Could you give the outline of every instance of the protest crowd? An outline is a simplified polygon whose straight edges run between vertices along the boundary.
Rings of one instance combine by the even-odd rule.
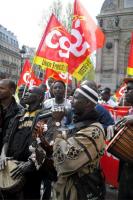
[[[104,46],[104,33],[97,26],[96,39],[97,43],[92,42],[87,34],[90,30],[87,22],[81,19],[82,14],[90,21],[95,30],[96,26],[91,20],[89,16],[85,10],[81,9],[81,5],[78,0],[75,0],[74,8],[75,18],[72,25],[72,34],[77,40],[76,45],[72,38],[61,25],[54,15],[51,16],[48,26],[34,58],[34,64],[41,66],[45,71],[45,75],[44,80],[40,80],[36,76],[29,60],[25,61],[21,75],[17,84],[9,78],[0,78],[0,200],[101,200],[106,200],[107,190],[107,185],[111,188],[118,190],[118,200],[133,200],[133,121],[133,77],[130,73],[125,76],[122,83],[116,91],[112,91],[109,85],[103,88],[94,80],[86,80],[85,75],[94,69],[89,56],[95,50]],[[27,70],[29,74],[27,81],[23,78]],[[65,44],[64,40],[68,42],[72,48],[68,48]],[[61,26],[62,33],[58,32],[57,26]],[[77,80],[74,86],[71,77],[73,77]],[[79,40],[79,35],[84,38]],[[82,44],[82,48],[77,48]],[[52,49],[52,41],[54,42]]]

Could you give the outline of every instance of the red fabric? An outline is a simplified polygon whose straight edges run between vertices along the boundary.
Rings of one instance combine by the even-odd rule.
[[[50,61],[63,62],[68,64],[69,69],[68,71],[72,74],[74,71],[90,54],[92,52],[98,48],[102,48],[104,44],[104,41],[105,37],[103,33],[100,29],[91,18],[86,11],[81,5],[79,2],[75,0],[74,9],[74,17],[75,15],[73,22],[71,36],[52,13],[52,15],[50,19],[38,48],[38,49],[35,55],[40,57],[45,58]],[[89,47],[86,48],[86,43]],[[83,20],[79,19],[81,18],[85,19]],[[45,67],[49,68],[51,67],[47,66]]]
[[[132,107],[128,106],[119,106],[113,107],[109,105],[105,104],[102,104],[112,115],[114,118],[114,120],[116,120],[127,115],[128,115],[129,111],[129,109]]]
[[[104,44],[105,38],[105,37],[102,31],[96,24],[85,9],[82,5],[79,0],[75,0],[74,7],[74,16],[72,25],[71,38],[71,46],[70,55],[69,72],[73,73],[76,68],[95,50],[98,48],[102,48]]]
[[[65,83],[67,83],[67,77],[67,73],[63,74],[65,73],[59,73],[51,69],[46,69],[45,74],[44,82],[46,82],[50,76],[51,77],[52,77],[56,80],[61,80]],[[72,79],[71,75],[68,75],[69,76],[68,80],[68,84],[71,84],[72,80]]]
[[[69,42],[71,38],[70,35],[62,25],[57,19],[54,15],[53,13],[52,15],[47,26],[40,43],[38,49],[36,53],[37,56],[48,59],[52,61],[63,62],[67,63],[66,60],[69,59],[64,56],[63,55],[61,58],[60,53],[67,53],[69,57],[68,49],[70,46],[70,42]],[[65,41],[65,42],[62,41],[66,40]]]
[[[101,158],[100,163],[101,169],[102,169],[105,176],[105,179],[106,183],[115,187],[118,187],[118,182],[119,166],[119,159],[118,159],[114,156],[106,151],[105,152],[105,153],[103,157]]]
[[[106,150],[105,153],[103,157],[101,158],[100,165],[104,173],[106,182],[107,183],[115,187],[118,187],[118,181],[119,165],[119,159],[118,159],[114,156],[108,152]],[[122,117],[126,115],[128,115],[129,109],[132,107],[125,106],[121,106],[113,107],[106,104],[101,104],[109,111],[110,111],[113,116],[115,120],[117,120]],[[106,145],[107,144],[110,142],[106,141]]]
[[[29,60],[27,59],[24,64],[22,72],[20,75],[20,77],[18,81],[18,87],[22,85],[23,84],[28,85],[26,86],[39,85],[41,84],[41,80],[37,78],[31,68],[31,65]]]
[[[52,15],[47,26],[40,43],[38,49],[36,53],[36,56],[43,58],[48,60],[43,60],[43,61],[42,65],[47,68],[50,68],[56,71],[63,71],[62,69],[58,70],[61,66],[56,68],[53,62],[62,62],[66,64],[67,65],[68,63],[68,72],[72,74],[79,66],[90,54],[91,53],[98,48],[102,48],[104,44],[105,37],[103,33],[100,29],[91,18],[88,14],[87,12],[79,2],[78,0],[75,0],[74,9],[74,17],[71,34],[69,34],[66,30],[56,18],[52,13]],[[36,58],[34,62],[36,63]]]
[[[124,84],[121,84],[119,88],[117,90],[114,95],[116,98],[118,102],[120,98],[124,95],[124,91],[125,89],[127,84],[126,83],[122,83]]]
[[[131,38],[130,49],[129,54],[128,63],[128,67],[133,68],[133,33],[132,31]]]

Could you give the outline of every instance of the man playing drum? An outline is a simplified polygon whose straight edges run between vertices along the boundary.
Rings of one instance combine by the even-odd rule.
[[[23,175],[25,179],[25,180],[23,188],[17,192],[12,191],[12,192],[5,189],[2,193],[4,199],[19,199],[22,190],[23,194],[23,198],[21,199],[40,199],[40,187],[42,179],[42,175],[40,171],[35,169],[34,163],[28,158],[31,154],[29,147],[32,142],[33,138],[32,137],[32,131],[31,126],[32,128],[33,121],[36,115],[40,110],[42,108],[43,94],[41,89],[35,86],[34,86],[25,94],[24,99],[24,103],[28,105],[28,109],[25,113],[21,115],[17,115],[15,119],[11,125],[8,129],[9,130],[6,136],[5,141],[2,152],[0,162],[0,168],[1,172],[3,171],[7,164],[7,158],[9,157],[13,159],[17,165],[17,167],[10,172],[9,176],[10,176],[15,180],[19,180]],[[14,190],[17,189],[18,188],[14,188]]]

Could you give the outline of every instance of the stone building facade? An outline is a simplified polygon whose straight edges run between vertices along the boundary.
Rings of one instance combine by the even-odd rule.
[[[129,49],[130,43],[131,33],[133,30],[133,0],[105,0],[102,6],[100,14],[97,17],[98,22],[106,37],[106,41],[104,47],[105,48],[100,49],[97,51],[96,60],[96,80],[98,84],[101,84],[102,88],[105,87],[109,87],[113,90],[115,90],[123,80],[126,75],[126,71],[128,62]]]
[[[7,30],[6,28],[1,25],[0,26],[0,78],[4,76],[7,78],[10,78],[16,82],[17,82],[20,73],[21,59],[21,54],[18,52],[20,52],[18,42],[16,37],[12,32]]]

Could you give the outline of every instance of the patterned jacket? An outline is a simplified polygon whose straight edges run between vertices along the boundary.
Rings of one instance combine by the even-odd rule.
[[[104,152],[105,147],[104,136],[104,131],[102,126],[100,123],[96,122],[91,124],[87,127],[82,129],[77,132],[72,136],[66,139],[60,138],[56,138],[54,146],[54,152],[53,156],[54,158],[54,162],[58,175],[58,179],[54,186],[55,194],[57,199],[59,200],[63,200],[67,199],[68,200],[79,200],[77,193],[77,190],[73,182],[73,178],[72,178],[74,174],[78,174],[78,177],[82,177],[82,176],[93,173],[95,170],[99,168],[99,163],[100,159]],[[90,196],[90,198],[86,196],[86,199],[93,199],[93,197],[91,198]],[[89,195],[89,190],[87,195],[92,196],[94,195],[90,194]],[[94,199],[98,199],[97,197],[95,198],[94,196]],[[82,187],[82,188],[86,185],[83,185]],[[64,197],[67,196],[67,198]],[[69,198],[68,196],[69,193]],[[79,179],[80,182],[80,178]]]

